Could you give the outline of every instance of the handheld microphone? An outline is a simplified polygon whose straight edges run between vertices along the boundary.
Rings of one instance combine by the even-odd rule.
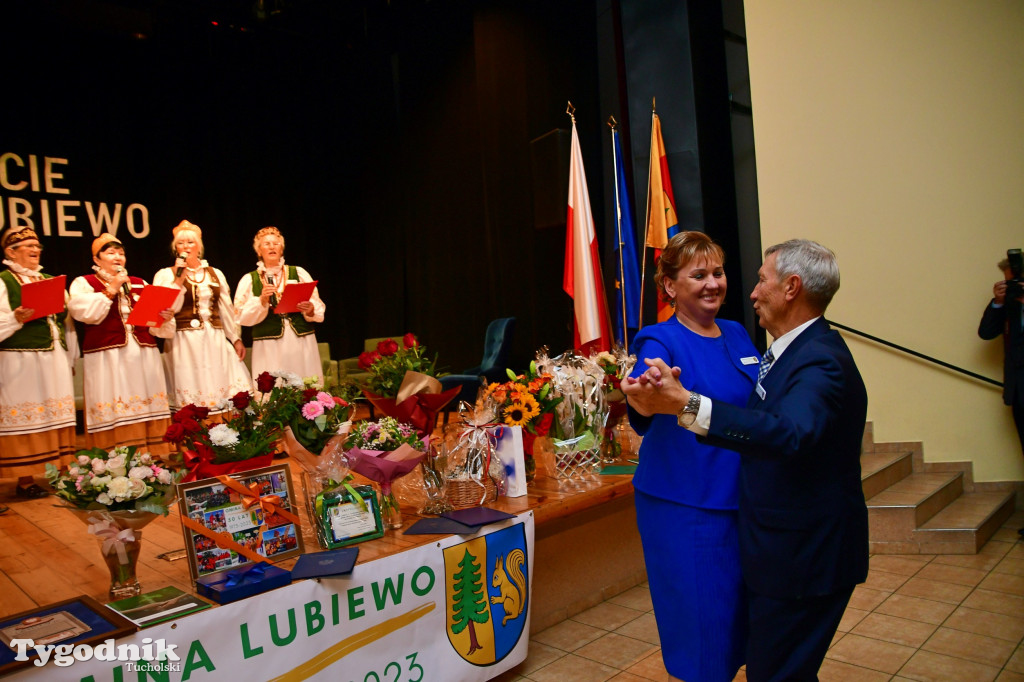
[[[130,284],[127,282],[122,282],[122,290],[125,295],[130,302],[132,301],[131,290]],[[124,269],[120,266],[116,266],[116,271],[119,275],[124,272]]]
[[[278,302],[277,300],[276,293],[272,293],[269,299],[270,306],[275,308]],[[267,272],[266,277],[266,282],[268,286],[273,286],[274,284],[273,276]]]
[[[175,278],[180,277],[185,267],[178,267],[175,272]],[[183,253],[177,253],[177,258],[184,260],[187,256]]]

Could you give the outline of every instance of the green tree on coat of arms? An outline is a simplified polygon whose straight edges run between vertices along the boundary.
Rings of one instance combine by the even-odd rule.
[[[459,565],[459,570],[454,576],[452,609],[453,623],[451,629],[454,634],[460,634],[468,625],[470,640],[470,647],[467,656],[482,648],[478,641],[475,630],[475,623],[483,624],[489,621],[489,610],[482,583],[482,575],[479,564],[474,556],[467,549]]]

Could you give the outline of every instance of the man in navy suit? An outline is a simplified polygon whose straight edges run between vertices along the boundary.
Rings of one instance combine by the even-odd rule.
[[[656,358],[642,377],[622,384],[631,405],[643,414],[676,413],[680,424],[711,442],[741,453],[739,517],[742,569],[749,596],[750,638],[747,653],[746,673],[748,681],[817,680],[817,673],[856,585],[866,580],[868,568],[868,518],[861,485],[860,456],[867,406],[866,390],[851,353],[840,335],[821,318],[839,286],[839,273],[834,252],[809,240],[792,240],[768,248],[751,298],[760,323],[775,339],[761,363],[759,380],[745,407],[710,401],[680,385],[677,372]]]

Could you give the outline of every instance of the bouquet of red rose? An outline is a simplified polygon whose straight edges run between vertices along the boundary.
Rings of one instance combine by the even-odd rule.
[[[432,430],[437,414],[460,391],[457,387],[443,392],[436,378],[436,354],[433,360],[426,356],[425,349],[411,332],[403,336],[403,344],[401,349],[393,339],[385,339],[378,344],[376,351],[360,354],[360,366],[372,374],[363,392],[375,408],[401,422],[412,424],[421,435],[425,435]]]
[[[436,376],[436,354],[433,359],[426,355],[426,347],[418,343],[414,334],[408,332],[403,338],[402,348],[392,339],[388,338],[379,342],[375,351],[363,352],[359,357],[359,366],[370,373],[371,377],[366,382],[367,388],[377,396],[396,398],[408,372],[413,372],[432,377]]]
[[[176,445],[183,454],[186,464],[190,469],[189,480],[256,468],[270,465],[274,452],[274,445],[291,416],[299,410],[293,391],[296,378],[283,374],[273,375],[264,371],[257,379],[257,386],[262,398],[257,399],[252,393],[243,391],[224,401],[217,407],[227,411],[227,416],[221,423],[211,424],[207,422],[210,412],[209,408],[189,404],[176,411],[163,439]]]

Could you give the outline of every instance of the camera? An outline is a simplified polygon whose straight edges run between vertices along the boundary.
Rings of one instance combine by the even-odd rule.
[[[1007,262],[1013,278],[1006,280],[1007,287],[1006,292],[1006,298],[1010,300],[1014,300],[1024,295],[1024,278],[1022,278],[1022,271],[1024,271],[1024,256],[1021,249],[1009,249],[1007,252]]]

